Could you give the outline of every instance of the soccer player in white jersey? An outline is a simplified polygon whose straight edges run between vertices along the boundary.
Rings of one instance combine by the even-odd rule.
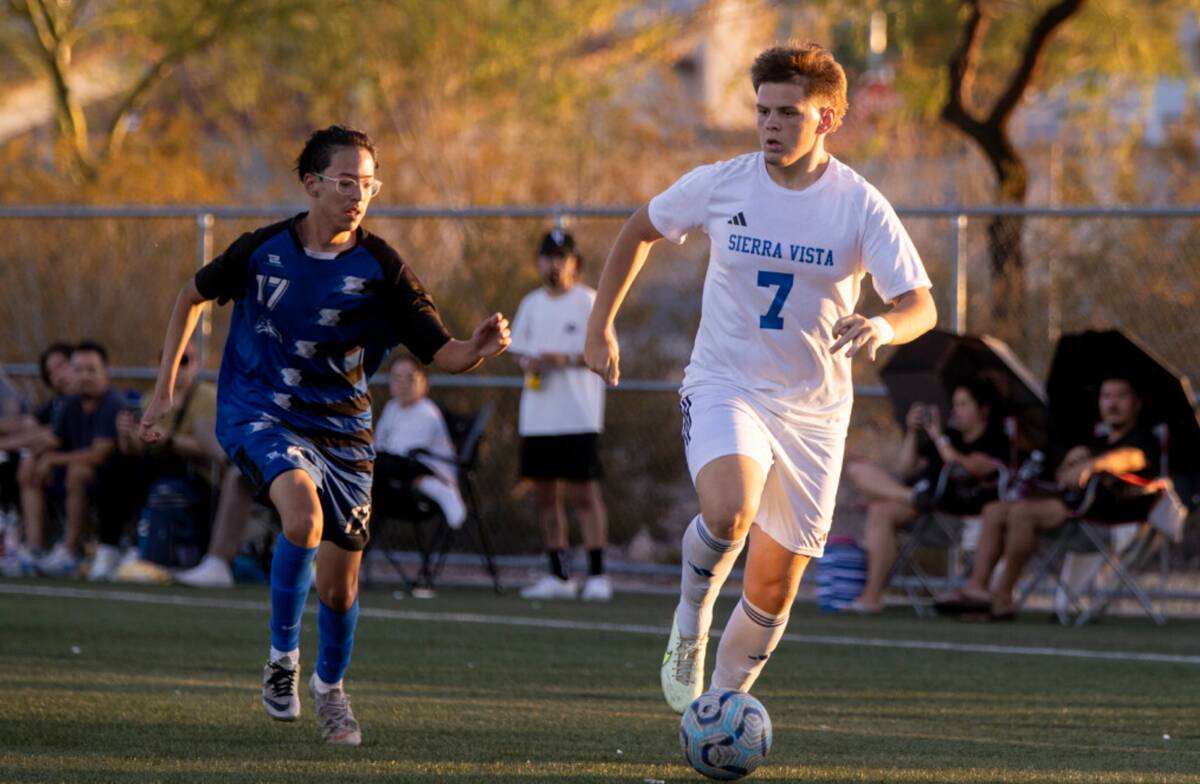
[[[654,243],[664,237],[679,244],[695,228],[708,233],[712,245],[702,300],[702,317],[681,390],[684,446],[701,511],[683,533],[681,594],[661,672],[664,697],[679,712],[704,691],[704,658],[716,596],[748,538],[750,544],[742,596],[721,637],[711,688],[749,690],[783,634],[798,584],[810,557],[821,557],[831,520],[852,401],[851,358],[860,353],[872,360],[881,345],[911,341],[935,325],[936,313],[927,276],[917,252],[888,202],[876,189],[825,150],[825,137],[837,129],[847,109],[845,72],[826,49],[812,44],[775,47],[760,53],[750,70],[757,101],[759,152],[696,168],[641,208],[624,224],[607,260],[588,327],[585,357],[588,366],[614,384],[619,380],[618,348],[613,325],[618,309]],[[889,311],[871,320],[854,312],[863,278],[867,272]]]

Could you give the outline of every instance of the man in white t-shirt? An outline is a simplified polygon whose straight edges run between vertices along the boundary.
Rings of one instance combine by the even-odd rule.
[[[912,341],[937,322],[928,279],[917,252],[888,202],[876,189],[825,150],[825,137],[837,129],[847,109],[845,73],[826,49],[812,44],[769,48],[757,57],[750,73],[757,97],[759,152],[696,168],[640,209],[623,226],[605,266],[588,329],[585,355],[588,366],[614,385],[619,380],[618,348],[613,326],[616,312],[654,242],[665,237],[678,244],[697,227],[709,235],[712,249],[703,291],[701,321],[681,391],[684,445],[701,512],[683,533],[681,593],[660,675],[665,698],[679,712],[704,691],[704,658],[715,599],[746,541],[750,539],[742,596],[721,637],[711,688],[749,690],[783,634],[798,584],[810,557],[821,557],[830,525],[852,401],[851,357],[861,352],[873,360],[880,345]],[[854,312],[866,273],[890,311],[871,320]]]
[[[572,236],[558,228],[544,236],[536,259],[543,286],[524,297],[513,320],[513,351],[527,379],[521,397],[519,420],[521,476],[533,482],[539,524],[549,564],[549,573],[520,592],[524,599],[571,599],[578,595],[585,600],[610,601],[613,586],[604,570],[604,550],[607,545],[607,514],[599,483],[602,472],[598,451],[599,435],[603,428],[605,384],[583,364],[584,331],[596,292],[577,281],[581,261]],[[590,571],[580,590],[568,575],[566,552],[568,541],[564,496],[579,520]]]
[[[428,380],[421,365],[410,355],[402,354],[394,360],[389,372],[389,390],[391,397],[384,407],[375,426],[375,447],[377,452],[372,489],[372,505],[380,516],[397,513],[397,499],[412,489],[431,499],[442,512],[448,526],[453,529],[459,529],[465,520],[466,510],[459,490],[455,449],[443,413],[428,397]]]

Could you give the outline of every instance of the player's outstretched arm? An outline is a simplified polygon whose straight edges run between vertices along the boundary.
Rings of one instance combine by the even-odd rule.
[[[879,348],[887,344],[898,344],[910,342],[936,326],[937,314],[935,303],[928,288],[917,288],[900,295],[892,301],[892,308],[884,315],[870,319],[855,313],[841,318],[834,324],[833,333],[835,341],[829,349],[832,355],[845,347],[848,356],[853,357],[861,350],[866,350],[868,358],[873,362]],[[881,325],[878,320],[886,322]]]
[[[158,441],[165,435],[160,423],[173,407],[173,393],[176,375],[182,355],[200,317],[206,300],[197,289],[193,278],[189,278],[182,288],[174,304],[163,345],[162,357],[154,391],[139,424],[139,434],[143,441],[150,443]]]
[[[655,227],[649,217],[649,205],[643,205],[624,224],[611,250],[601,275],[596,296],[588,322],[584,355],[584,364],[614,386],[619,382],[619,350],[614,326],[616,315],[626,295],[645,262],[652,245],[663,236]]]
[[[453,374],[466,372],[475,368],[484,360],[498,355],[507,349],[511,342],[509,323],[501,313],[494,313],[478,325],[468,340],[451,339],[442,346],[434,356],[434,364],[440,369]]]

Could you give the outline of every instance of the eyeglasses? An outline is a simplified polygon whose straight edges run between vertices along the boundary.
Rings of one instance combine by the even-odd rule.
[[[361,193],[370,197],[376,196],[379,192],[382,185],[381,181],[373,178],[365,182],[349,177],[336,178],[313,172],[315,176],[323,180],[334,182],[336,193],[345,196],[352,196]]]

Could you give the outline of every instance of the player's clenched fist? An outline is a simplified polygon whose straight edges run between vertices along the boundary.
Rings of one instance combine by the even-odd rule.
[[[584,354],[584,361],[588,368],[599,375],[609,384],[615,386],[619,380],[619,349],[615,333],[610,327],[602,332],[589,331],[586,338]]]
[[[500,313],[495,313],[477,326],[472,336],[471,342],[481,357],[486,358],[494,357],[506,350],[511,343],[511,338],[508,320]]]

